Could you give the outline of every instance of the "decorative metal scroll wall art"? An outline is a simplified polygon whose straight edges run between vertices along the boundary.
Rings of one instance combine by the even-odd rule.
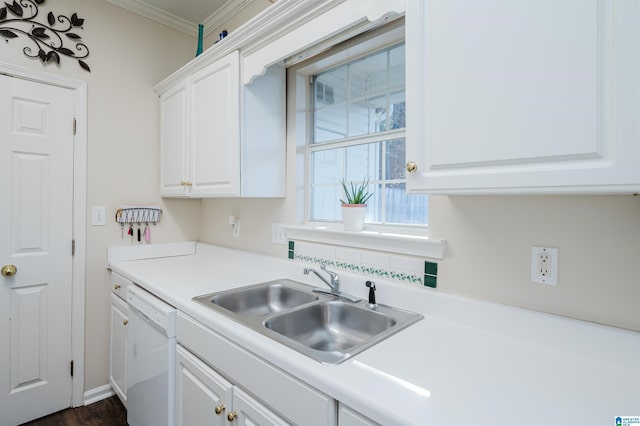
[[[0,7],[0,36],[5,38],[7,43],[12,39],[19,38],[25,38],[31,43],[23,48],[23,53],[28,57],[34,59],[38,58],[44,63],[53,63],[60,64],[61,56],[66,56],[77,60],[81,68],[89,72],[91,71],[89,66],[84,60],[89,54],[89,50],[82,38],[76,31],[83,28],[84,19],[79,18],[75,12],[69,17],[49,12],[46,17],[46,24],[36,21],[39,12],[38,5],[42,5],[47,0],[15,0],[11,2],[5,2],[3,7]]]

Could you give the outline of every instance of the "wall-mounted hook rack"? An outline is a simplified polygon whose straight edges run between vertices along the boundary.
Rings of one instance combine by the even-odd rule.
[[[128,207],[122,207],[116,210],[115,216],[115,220],[117,223],[124,224],[128,223],[130,224],[151,223],[156,224],[160,221],[160,217],[163,212],[160,208],[154,207],[126,206]]]

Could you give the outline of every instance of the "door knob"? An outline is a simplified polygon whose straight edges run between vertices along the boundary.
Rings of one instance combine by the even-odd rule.
[[[2,267],[1,272],[0,272],[2,276],[7,277],[11,277],[17,274],[17,269],[15,265],[6,265]]]
[[[411,172],[415,172],[417,170],[417,166],[416,163],[412,162],[408,162],[406,165],[406,170],[411,173]]]

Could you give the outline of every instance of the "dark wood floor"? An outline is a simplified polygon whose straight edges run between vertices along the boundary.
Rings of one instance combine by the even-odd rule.
[[[116,395],[107,399],[92,404],[87,406],[64,410],[31,422],[23,424],[22,426],[127,426],[126,417],[126,410]]]

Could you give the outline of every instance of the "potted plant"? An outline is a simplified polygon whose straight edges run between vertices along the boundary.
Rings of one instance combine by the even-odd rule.
[[[350,182],[348,186],[344,179],[340,180],[344,193],[345,198],[339,200],[342,204],[342,214],[344,230],[349,231],[360,231],[364,229],[364,222],[366,213],[367,201],[374,194],[368,191],[369,177],[361,183]]]

